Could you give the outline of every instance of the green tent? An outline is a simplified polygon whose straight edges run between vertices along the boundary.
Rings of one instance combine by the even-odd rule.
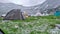
[[[53,14],[56,16],[60,16],[60,11],[57,11]]]

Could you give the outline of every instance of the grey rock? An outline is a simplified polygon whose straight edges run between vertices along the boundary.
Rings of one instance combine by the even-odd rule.
[[[60,24],[59,24],[54,25],[60,29]]]

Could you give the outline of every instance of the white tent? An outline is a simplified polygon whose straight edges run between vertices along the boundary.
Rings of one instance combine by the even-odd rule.
[[[41,16],[44,15],[39,12],[38,12],[34,15],[37,16]]]
[[[6,15],[7,14],[2,14],[2,17],[5,17]]]
[[[37,12],[34,16],[46,16],[50,15],[46,13],[47,14],[43,13],[43,15],[41,12]]]

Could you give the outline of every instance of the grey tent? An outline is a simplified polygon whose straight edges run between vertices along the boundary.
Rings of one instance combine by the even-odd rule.
[[[22,13],[20,9],[14,9],[9,12],[7,14],[4,18],[4,20],[24,20],[24,18]]]

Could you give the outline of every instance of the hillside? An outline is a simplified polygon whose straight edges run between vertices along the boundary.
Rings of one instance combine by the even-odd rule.
[[[50,9],[48,10],[53,9],[54,9],[58,7],[59,5],[60,7],[59,1],[60,3],[60,1],[54,0],[56,1],[51,0],[47,0],[43,3],[38,5],[27,7],[24,6],[11,3],[0,3],[0,16],[3,14],[5,14],[11,10],[14,9],[21,9],[22,12],[26,11],[29,15],[33,15],[37,13],[38,11],[42,13],[44,13],[46,10],[47,13],[51,13],[47,10]],[[51,10],[51,12],[52,12],[52,11]]]

